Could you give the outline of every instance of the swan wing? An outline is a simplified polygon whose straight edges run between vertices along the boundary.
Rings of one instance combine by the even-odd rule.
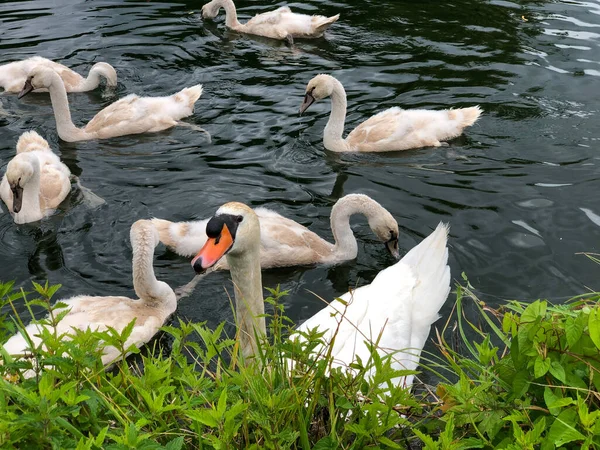
[[[261,264],[263,268],[299,265],[308,265],[322,262],[332,253],[333,245],[324,240],[304,226],[275,212],[265,208],[256,208],[255,211],[259,218],[261,230]]]
[[[402,260],[379,273],[372,283],[343,295],[341,301],[336,299],[324,309],[303,323],[298,330],[306,331],[315,327],[325,332],[324,339],[327,344],[335,338],[331,351],[336,365],[346,367],[358,357],[365,363],[371,353],[364,341],[377,342],[379,354],[393,353],[393,366],[397,369],[416,369],[421,351],[429,334],[431,324],[437,320],[439,310],[444,303],[450,291],[450,270],[447,264],[448,251],[446,246],[448,227],[440,223],[435,231],[418,245],[409,251]],[[401,381],[408,387],[412,382],[412,375]],[[320,352],[327,351],[321,347]]]
[[[43,208],[55,209],[67,196],[71,189],[70,176],[70,172],[66,166],[62,162],[58,161],[50,164],[46,164],[42,166],[40,181],[40,206]]]

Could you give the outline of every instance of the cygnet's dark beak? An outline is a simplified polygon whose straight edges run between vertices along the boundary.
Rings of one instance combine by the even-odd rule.
[[[13,196],[13,212],[15,213],[19,213],[22,207],[23,195],[23,188],[17,184],[10,186]]]
[[[399,252],[398,239],[395,237],[393,237],[385,243],[386,247],[389,252],[395,259],[399,259],[400,255]]]
[[[19,99],[26,95],[30,92],[34,90],[34,88],[31,82],[31,78],[28,78],[25,83],[21,91],[18,95],[18,99]]]
[[[311,105],[315,102],[315,98],[310,94],[312,93],[306,93],[302,104],[299,110],[299,114],[302,115],[305,110]]]

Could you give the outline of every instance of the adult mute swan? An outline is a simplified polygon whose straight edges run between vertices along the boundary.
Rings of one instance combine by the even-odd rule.
[[[260,224],[260,264],[263,269],[269,268],[324,263],[337,263],[356,258],[358,251],[357,241],[350,226],[350,217],[355,214],[361,214],[367,217],[371,229],[392,255],[398,258],[398,224],[391,214],[377,202],[366,195],[360,194],[349,194],[338,200],[333,207],[331,213],[331,226],[335,243],[330,243],[300,224],[266,208],[258,208],[254,209]],[[194,222],[175,223],[156,218],[152,220],[158,231],[162,242],[182,256],[195,255],[207,241],[206,226],[208,219]],[[214,265],[214,270],[229,270],[228,261],[224,258]]]
[[[439,318],[438,312],[450,292],[450,270],[447,264],[447,226],[440,223],[434,232],[412,249],[398,262],[380,272],[372,283],[347,293],[310,318],[298,328],[303,331],[316,328],[325,333],[324,341],[333,346],[331,350],[334,366],[347,367],[359,356],[364,363],[369,359],[370,353],[365,341],[378,342],[378,354],[393,354],[392,363],[393,368],[414,370],[418,366],[419,356],[429,334],[431,324]],[[260,264],[260,223],[257,215],[244,204],[233,202],[222,206],[208,222],[206,228],[208,240],[191,264],[198,274],[212,266],[226,253],[235,290],[236,316],[240,338],[240,347],[244,356],[249,357],[256,352],[256,336],[265,335],[264,308]],[[406,387],[411,386],[413,375],[397,381]]]
[[[59,75],[64,84],[66,92],[83,92],[93,90],[99,86],[101,78],[105,78],[107,86],[113,87],[117,85],[117,75],[115,69],[109,64],[102,62],[94,64],[88,74],[87,78],[82,77],[80,74],[63,65],[39,56],[35,56],[21,61],[17,61],[0,66],[0,85],[6,92],[13,93],[19,93],[31,72],[35,67],[45,67],[54,71]],[[41,92],[47,89],[36,89],[35,92]]]
[[[68,168],[50,148],[47,141],[34,131],[27,131],[20,136],[16,148],[16,156],[8,163],[6,171],[0,184],[0,196],[13,216],[14,222],[20,224],[37,221],[51,214],[71,191],[70,172]]]
[[[18,97],[20,98],[37,88],[45,88],[49,90],[57,127],[58,134],[61,139],[68,142],[96,139],[103,139],[125,135],[161,131],[180,124],[179,120],[192,114],[195,103],[202,94],[202,86],[198,85],[190,87],[170,96],[160,97],[139,97],[133,93],[121,99],[102,110],[83,128],[77,128],[72,121],[67,96],[63,82],[56,72],[44,67],[36,67],[32,71]]]
[[[346,93],[341,83],[333,76],[321,74],[310,80],[306,88],[305,96],[299,111],[300,115],[316,101],[331,96],[331,113],[323,134],[323,144],[326,149],[337,152],[373,152],[396,151],[429,146],[438,147],[442,145],[441,141],[449,140],[460,135],[465,127],[473,125],[479,117],[482,111],[478,106],[464,108],[434,111],[435,110],[405,110],[398,107],[392,107],[373,116],[351,131],[345,139],[342,137],[346,115],[347,102]]]
[[[136,320],[134,327],[124,346],[127,348],[132,345],[139,346],[148,342],[176,309],[177,303],[175,293],[167,284],[156,279],[153,268],[154,247],[159,243],[158,234],[151,222],[147,220],[139,220],[131,226],[130,237],[133,253],[133,283],[135,292],[139,299],[115,296],[76,296],[59,302],[66,304],[64,308],[54,309],[55,313],[69,311],[57,325],[57,334],[68,340],[73,329],[103,331],[111,327],[120,332],[133,320]],[[3,346],[9,355],[26,355],[30,347],[22,334],[18,333],[10,338]],[[44,325],[30,324],[25,328],[35,348],[43,342],[39,336]],[[103,365],[109,365],[122,355],[115,347],[106,346],[102,358]],[[35,373],[32,369],[24,373],[24,377],[32,377]]]
[[[317,15],[310,16],[304,14],[292,13],[289,7],[285,6],[270,12],[259,14],[243,24],[238,21],[236,9],[232,0],[213,0],[202,7],[202,17],[211,19],[217,16],[220,8],[224,8],[226,12],[226,26],[236,31],[265,37],[293,42],[293,38],[316,38],[321,37],[327,28],[339,19],[339,14],[329,17]]]

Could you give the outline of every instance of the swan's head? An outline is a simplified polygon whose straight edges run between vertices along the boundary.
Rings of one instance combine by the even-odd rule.
[[[311,105],[316,101],[330,96],[333,91],[336,79],[329,75],[324,74],[320,74],[311,79],[306,88],[305,97],[298,113],[302,114]]]
[[[106,86],[113,87],[117,86],[117,74],[114,68],[109,64],[102,62],[100,62],[95,64],[90,70],[90,74],[94,73],[103,76],[106,80]]]
[[[399,234],[399,229],[397,221],[394,218],[385,208],[381,207],[381,209],[376,216],[369,217],[368,221],[370,227],[374,233],[385,245],[388,251],[397,259],[399,258],[398,238]]]
[[[211,19],[215,18],[218,14],[219,10],[221,7],[220,3],[217,1],[213,0],[202,7],[202,15],[203,19]]]
[[[12,192],[13,198],[13,211],[15,214],[19,213],[22,207],[23,195],[24,186],[31,180],[35,172],[35,163],[33,155],[26,153],[18,154],[8,163],[6,173],[6,178]]]
[[[51,69],[41,66],[36,66],[30,73],[21,91],[18,95],[18,98],[21,98],[30,92],[36,89],[48,88],[58,79],[62,85],[62,81],[57,73]]]
[[[153,248],[157,246],[159,242],[159,235],[158,231],[152,222],[153,221],[141,219],[133,223],[130,229],[130,240],[133,250],[144,248],[149,246],[149,243]]]
[[[212,218],[208,221],[206,229],[207,241],[191,263],[196,273],[201,273],[215,264],[226,254],[233,256],[239,256],[250,249],[258,249],[260,245],[260,227],[258,217],[252,209],[244,204],[236,202],[230,202],[220,207]]]

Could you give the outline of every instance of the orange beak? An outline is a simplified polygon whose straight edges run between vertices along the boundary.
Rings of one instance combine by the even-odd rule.
[[[202,248],[191,262],[194,269],[197,273],[201,273],[218,262],[232,246],[234,242],[233,238],[226,224],[224,224],[220,234],[217,238],[209,238]]]

